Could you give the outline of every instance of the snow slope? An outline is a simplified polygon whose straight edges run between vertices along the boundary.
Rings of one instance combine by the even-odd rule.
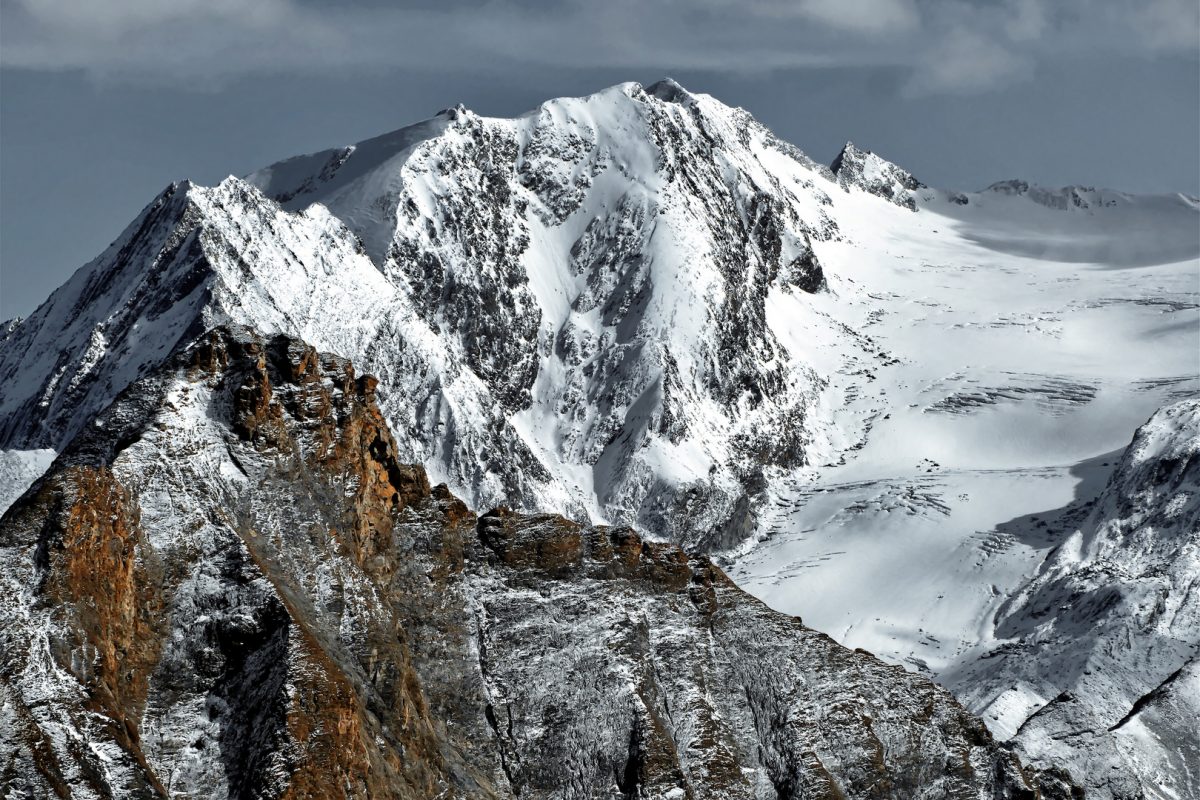
[[[841,429],[862,431],[862,446],[835,463],[798,470],[774,480],[755,538],[729,555],[731,576],[754,594],[839,639],[936,677],[959,694],[1002,737],[1012,737],[1031,715],[1070,686],[1055,660],[1031,663],[1035,681],[970,668],[1005,648],[1014,636],[996,616],[1007,600],[1027,589],[1047,558],[1074,530],[1072,511],[1100,493],[1135,428],[1163,404],[1200,394],[1200,229],[1190,197],[1120,197],[1117,203],[1056,208],[1030,197],[996,192],[962,195],[919,190],[917,215],[876,205],[836,216],[846,239],[817,248],[838,299],[829,303],[830,318],[865,333],[890,359],[884,366],[835,371],[829,391],[844,398],[832,416]],[[1060,243],[1057,259],[1028,255],[979,233],[1003,228],[1022,231],[1023,240],[1069,243],[1080,260],[1066,260]],[[1087,774],[1094,766],[1082,750],[1024,737],[1021,746]],[[1137,764],[1165,751],[1148,745],[1140,756],[1116,759],[1126,785],[1154,786]],[[1093,699],[1113,722],[1127,712],[1133,697],[1104,693]],[[1200,623],[1184,618],[1176,634],[1185,649],[1200,642]],[[1155,661],[1159,681],[1183,662],[1174,652]],[[1099,647],[1103,635],[1079,628],[1083,648]],[[854,282],[862,294],[840,291],[839,278]],[[1188,260],[1178,260],[1188,236],[1194,243]],[[1120,783],[1092,788],[1101,798]],[[1148,496],[1140,501],[1151,511],[1161,500]]]
[[[1070,510],[1074,530],[1051,552],[1034,579],[1001,607],[996,617],[996,635],[1004,644],[945,678],[966,701],[984,712],[1010,702],[1013,694],[1054,697],[1016,730],[1014,740],[1041,763],[1078,763],[1077,778],[1095,794],[1131,795],[1143,787],[1151,797],[1186,798],[1200,795],[1200,774],[1195,769],[1200,748],[1200,694],[1187,691],[1200,650],[1200,509],[1200,398],[1165,406],[1140,427],[1099,497]],[[1158,716],[1143,712],[1149,703],[1159,708]]]
[[[23,451],[18,450],[0,451],[0,515],[50,466],[55,454],[53,450],[42,449],[41,450]]]

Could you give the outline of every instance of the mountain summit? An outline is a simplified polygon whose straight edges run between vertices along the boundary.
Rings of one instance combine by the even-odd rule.
[[[856,187],[912,210],[916,210],[916,202],[912,193],[926,187],[905,170],[869,151],[861,150],[848,140],[830,166],[839,184],[845,188]]]

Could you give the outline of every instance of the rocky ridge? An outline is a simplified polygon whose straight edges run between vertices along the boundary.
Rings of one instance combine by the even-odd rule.
[[[1087,186],[1068,186],[1056,188],[1047,188],[1021,180],[1007,180],[994,183],[986,188],[984,192],[1002,195],[1026,197],[1039,205],[1056,210],[1085,212],[1118,205],[1129,201],[1130,195],[1119,192]]]
[[[869,151],[864,151],[848,141],[832,163],[831,170],[840,186],[846,189],[855,187],[876,195],[895,204],[916,211],[917,207],[915,192],[927,187],[905,170]]]
[[[1072,508],[1074,530],[1047,559],[1037,576],[1005,603],[997,615],[997,636],[1004,644],[948,681],[969,706],[986,715],[1002,715],[1027,706],[1033,711],[1011,738],[1034,764],[1074,762],[1076,775],[1092,795],[1121,798],[1194,796],[1200,791],[1195,765],[1200,762],[1199,695],[1185,687],[1196,685],[1200,597],[1195,578],[1200,572],[1200,400],[1189,399],[1164,407],[1139,428],[1101,494]],[[982,693],[995,686],[1010,686],[997,694]]]
[[[1027,771],[942,689],[864,653],[852,651],[747,597],[706,560],[619,528],[582,526],[557,516],[529,517],[501,509],[478,517],[416,466],[402,464],[376,399],[377,381],[296,340],[218,328],[171,357],[164,367],[138,380],[77,436],[48,472],[0,519],[2,785],[17,796],[492,797],[937,797],[1022,798],[1071,796],[1060,776]]]

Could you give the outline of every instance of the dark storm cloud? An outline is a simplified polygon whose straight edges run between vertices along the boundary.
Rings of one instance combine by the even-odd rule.
[[[514,65],[673,70],[678,69],[758,71],[808,67],[893,66],[904,71],[909,93],[974,93],[1031,76],[1044,56],[1101,51],[1127,56],[1196,51],[1200,9],[1194,0],[996,0],[987,3],[962,0],[567,0],[551,3],[528,0],[386,3],[381,2],[319,3],[308,0],[109,0],[90,4],[71,0],[3,0],[0,65],[42,70],[82,69],[100,79],[216,83],[244,75],[413,68],[460,69]]]

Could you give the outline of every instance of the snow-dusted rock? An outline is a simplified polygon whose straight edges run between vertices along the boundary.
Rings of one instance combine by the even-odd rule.
[[[1070,186],[1055,188],[1047,188],[1016,179],[997,182],[987,187],[986,192],[1005,195],[1026,197],[1034,202],[1052,209],[1061,210],[1085,210],[1116,206],[1130,199],[1129,195],[1112,191],[1081,186]]]
[[[282,162],[247,178],[292,210],[323,203],[361,237],[376,264],[407,297],[455,358],[479,376],[551,476],[566,484],[575,506],[597,518],[642,524],[682,541],[696,541],[697,530],[725,523],[734,542],[749,521],[743,498],[761,485],[763,468],[805,463],[810,434],[804,421],[822,381],[819,375],[786,366],[789,358],[764,317],[770,292],[817,292],[826,285],[811,239],[831,235],[819,170],[796,150],[779,142],[745,113],[666,81],[646,88],[627,83],[586,98],[555,100],[516,120],[485,119],[458,107],[432,122],[344,149]],[[473,501],[484,505],[501,499],[484,476],[451,473]],[[517,480],[506,480],[507,495],[534,507],[562,509],[561,489],[551,507],[533,500]]]
[[[294,340],[217,329],[132,386],[66,449],[48,473],[0,521],[0,740],[5,796],[146,797],[783,798],[787,797],[1010,798],[1070,796],[1061,776],[1029,772],[947,693],[925,679],[848,649],[749,598],[706,560],[623,529],[585,527],[556,516],[527,517],[501,509],[477,518],[443,486],[431,489],[422,468],[402,464],[375,399],[376,381]]]
[[[1164,407],[1139,429],[1101,495],[1075,509],[1076,529],[1050,555],[1035,578],[1004,604],[997,616],[996,636],[1003,643],[953,679],[961,697],[985,716],[1022,694],[1041,699],[1011,738],[1034,763],[1066,766],[1086,787],[1089,797],[1191,797],[1199,794],[1200,696],[1194,690],[1200,635],[1200,400],[1192,399]]]
[[[874,194],[895,204],[916,211],[914,192],[926,187],[907,171],[871,152],[862,150],[848,141],[830,166],[840,185],[845,189],[856,188]]]
[[[747,498],[761,488],[764,470],[807,463],[810,448],[829,449],[806,422],[824,380],[783,346],[765,317],[768,295],[822,292],[827,284],[812,241],[834,235],[824,172],[738,110],[664,82],[648,88],[626,83],[587,98],[554,100],[518,120],[486,119],[458,107],[424,123],[349,147],[287,161],[210,189],[183,184],[169,188],[116,243],[7,336],[0,350],[0,442],[9,447],[61,447],[88,418],[184,335],[223,320],[296,335],[357,360],[381,378],[383,403],[407,459],[422,462],[479,508],[510,501],[526,509],[564,511],[578,518],[639,523],[680,541],[734,544],[754,522]]]

